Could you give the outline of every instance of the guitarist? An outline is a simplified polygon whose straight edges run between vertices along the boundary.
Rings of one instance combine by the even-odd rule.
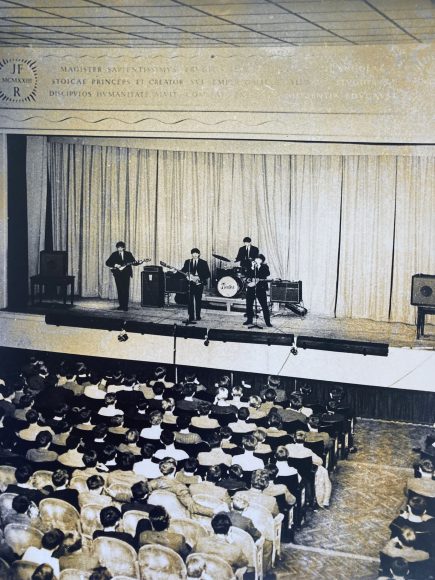
[[[132,265],[139,265],[143,261],[136,261],[132,253],[126,250],[125,242],[121,241],[116,243],[116,251],[112,253],[106,262],[106,266],[111,268],[115,281],[117,289],[119,305],[118,310],[128,311],[129,293],[130,280],[133,276]]]
[[[270,271],[263,254],[259,254],[251,263],[250,269],[247,272],[247,285],[246,300],[247,320],[242,324],[246,326],[251,325],[253,321],[254,311],[254,302],[256,297],[261,306],[263,313],[265,323],[267,327],[272,327],[270,320],[270,314],[267,302],[267,297],[266,293],[267,289],[267,279],[270,275]]]
[[[184,265],[181,271],[187,274],[189,281],[190,279],[189,286],[188,317],[189,322],[195,321],[195,315],[197,320],[201,320],[201,309],[203,288],[210,276],[210,272],[209,267],[206,261],[200,258],[200,250],[194,247],[191,251],[192,258],[185,261]]]

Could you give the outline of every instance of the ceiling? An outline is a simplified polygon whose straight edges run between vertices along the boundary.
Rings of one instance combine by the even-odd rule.
[[[154,0],[0,0],[0,46],[45,47],[125,47],[134,48],[189,47],[274,47],[310,45],[361,45],[411,43],[428,43],[434,40],[434,0]]]

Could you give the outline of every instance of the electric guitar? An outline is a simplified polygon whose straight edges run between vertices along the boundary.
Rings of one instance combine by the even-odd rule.
[[[147,258],[143,259],[137,260],[130,262],[128,262],[122,265],[120,264],[116,264],[115,266],[111,267],[110,268],[112,272],[118,271],[122,271],[126,268],[130,266],[136,266],[141,264],[145,262],[150,262],[152,258]]]
[[[166,268],[174,270],[183,275],[190,282],[196,285],[198,285],[202,284],[201,280],[200,280],[199,276],[191,273],[186,273],[162,261],[160,261],[160,265]]]

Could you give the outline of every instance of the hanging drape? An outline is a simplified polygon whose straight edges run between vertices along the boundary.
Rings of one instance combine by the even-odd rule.
[[[29,276],[36,275],[39,271],[39,255],[40,251],[45,249],[46,208],[47,204],[47,138],[42,136],[28,136],[27,141],[26,179],[27,185],[28,241],[28,258]]]
[[[78,279],[80,296],[114,298],[116,294],[110,272],[103,264],[118,240],[124,240],[137,257],[147,257],[181,267],[193,247],[198,247],[214,272],[217,265],[212,252],[234,259],[243,237],[249,235],[267,257],[273,278],[303,281],[303,300],[311,313],[318,315],[412,322],[415,309],[409,304],[411,276],[415,272],[434,273],[435,206],[433,180],[433,157],[405,157],[389,155],[285,155],[153,150],[54,142],[49,144],[48,155],[52,194],[54,249],[68,250],[70,270]],[[140,300],[139,275],[135,270],[132,299]]]

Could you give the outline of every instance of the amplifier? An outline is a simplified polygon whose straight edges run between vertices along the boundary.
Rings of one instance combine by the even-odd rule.
[[[271,282],[270,295],[271,302],[292,303],[298,303],[302,301],[302,281],[294,281],[279,280]]]
[[[159,266],[146,266],[141,273],[141,306],[147,306],[162,307],[164,304],[164,280],[163,269]]]
[[[188,289],[188,283],[186,277],[179,273],[165,272],[165,292],[170,293],[187,293]]]
[[[435,275],[421,274],[416,274],[412,276],[411,299],[411,305],[433,307],[435,306]]]

